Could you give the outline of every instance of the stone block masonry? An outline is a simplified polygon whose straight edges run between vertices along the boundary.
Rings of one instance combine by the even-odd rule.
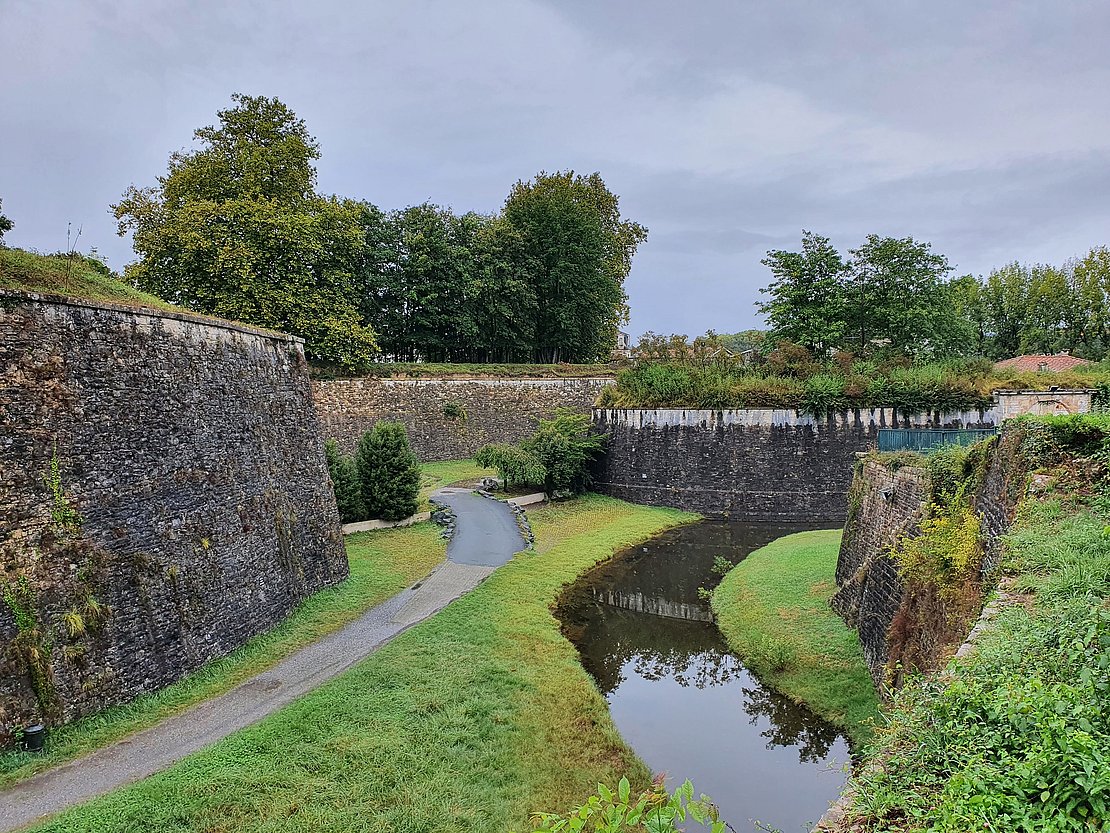
[[[63,722],[163,687],[281,621],[303,598],[346,577],[348,571],[302,344],[298,339],[185,314],[153,312],[50,296],[0,291],[0,669],[0,742],[13,726],[40,716]],[[65,521],[67,508],[79,513],[81,526]],[[58,478],[51,488],[51,466],[56,461]]]
[[[607,450],[596,477],[598,491],[633,502],[676,507],[705,514],[749,521],[843,521],[856,453],[874,448],[880,427],[994,427],[991,412],[911,415],[896,414],[892,409],[857,410],[818,418],[788,410],[601,409],[594,411],[594,426],[608,436]]]
[[[613,382],[610,378],[476,379],[415,379],[411,380],[366,378],[315,382],[315,400],[325,436],[336,440],[343,451],[352,454],[359,436],[380,420],[400,421],[405,425],[413,450],[422,461],[471,458],[482,446],[497,442],[516,443],[534,433],[540,418],[549,418],[561,407],[589,414],[602,388]]]

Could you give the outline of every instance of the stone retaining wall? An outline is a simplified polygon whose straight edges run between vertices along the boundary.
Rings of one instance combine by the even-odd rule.
[[[304,597],[347,576],[347,567],[302,345],[298,339],[185,314],[151,312],[57,297],[0,291],[0,630],[0,742],[12,727],[41,716],[63,722],[160,688],[276,624]],[[65,520],[67,509],[79,514],[81,525]],[[56,463],[56,490],[48,483]]]
[[[325,436],[336,440],[344,452],[353,453],[358,437],[381,419],[404,423],[414,451],[422,461],[470,458],[483,446],[495,442],[516,443],[534,433],[540,418],[550,418],[560,406],[588,414],[602,388],[613,381],[608,378],[478,379],[386,379],[370,378],[314,382],[315,400]]]
[[[995,423],[990,412],[910,415],[897,414],[891,409],[856,410],[819,418],[786,410],[595,409],[594,426],[608,436],[607,452],[597,471],[597,489],[632,502],[679,507],[704,514],[753,521],[844,521],[846,500],[857,452],[874,449],[880,427],[993,427]]]

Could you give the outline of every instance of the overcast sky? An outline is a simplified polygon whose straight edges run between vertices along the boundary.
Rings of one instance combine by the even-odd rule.
[[[928,239],[960,272],[984,273],[1009,260],[1058,262],[1110,240],[1110,2],[843,2],[608,0],[332,1],[0,0],[0,200],[16,226],[7,243],[49,252],[65,247],[67,222],[83,227],[79,248],[97,247],[117,269],[134,258],[128,241],[117,237],[108,208],[129,184],[152,185],[173,150],[189,146],[193,129],[213,122],[233,92],[277,96],[303,118],[321,146],[319,189],[393,208],[430,200],[459,210],[496,211],[515,180],[550,170],[600,171],[627,215],[650,228],[628,282],[633,332],[735,331],[760,323],[753,304],[769,276],[759,261],[768,248],[797,246],[802,228],[824,233],[845,250],[872,233]]]

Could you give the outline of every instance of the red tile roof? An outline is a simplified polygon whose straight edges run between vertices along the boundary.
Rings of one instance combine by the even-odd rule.
[[[996,369],[1011,368],[1021,371],[1029,371],[1034,372],[1045,370],[1052,372],[1067,371],[1083,365],[1091,364],[1087,360],[1065,354],[1046,355],[1040,354],[1018,356],[1000,361],[995,364]]]

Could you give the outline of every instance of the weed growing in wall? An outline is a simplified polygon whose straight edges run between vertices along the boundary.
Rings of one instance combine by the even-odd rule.
[[[21,575],[16,579],[5,584],[0,592],[0,598],[13,616],[16,624],[17,634],[11,643],[11,649],[25,667],[43,717],[54,717],[58,712],[59,704],[50,663],[52,646],[49,631],[40,625],[35,607],[35,592],[27,575]]]
[[[57,444],[55,440],[48,472],[44,480],[52,495],[53,505],[51,516],[56,527],[62,532],[79,532],[83,522],[79,513],[72,508],[62,486],[61,470],[57,452]]]

